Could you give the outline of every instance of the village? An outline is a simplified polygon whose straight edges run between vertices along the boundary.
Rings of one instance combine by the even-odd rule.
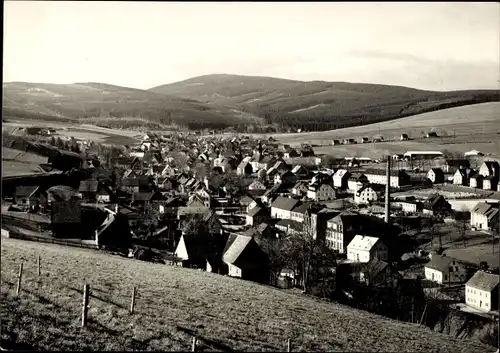
[[[317,156],[311,146],[304,144],[296,148],[278,143],[273,137],[261,141],[246,135],[217,137],[183,133],[160,133],[147,132],[136,146],[112,147],[72,139],[62,142],[52,137],[32,139],[28,136],[11,138],[9,148],[26,151],[37,149],[50,156],[43,175],[3,178],[2,236],[102,250],[128,257],[235,277],[281,288],[298,288],[301,292],[336,300],[389,316],[390,308],[374,308],[366,293],[382,292],[391,299],[397,289],[406,288],[413,298],[407,312],[415,320],[415,285],[422,291],[422,306],[435,302],[457,310],[498,320],[498,297],[499,163],[473,151],[460,158],[449,158],[440,152],[410,151],[402,156],[389,156],[385,161],[372,161],[365,158]],[[403,159],[406,169],[397,162]]]

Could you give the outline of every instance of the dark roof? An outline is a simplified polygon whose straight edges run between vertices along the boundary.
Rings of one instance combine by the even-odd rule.
[[[303,203],[294,207],[292,210],[292,212],[297,213],[306,214],[306,213],[309,208],[309,206],[313,204],[312,202],[307,202]]]
[[[499,213],[499,205],[497,204],[492,204],[484,202],[480,202],[473,208],[472,213],[478,213],[485,216],[489,219],[493,218],[493,217]]]
[[[22,197],[31,196],[39,189],[39,186],[20,186],[16,187],[15,195],[18,197]]]
[[[448,272],[448,269],[451,263],[454,261],[458,264],[458,261],[452,258],[442,255],[436,255],[434,256],[433,256],[429,263],[426,264],[425,267],[436,270],[442,272]]]
[[[499,275],[495,274],[487,273],[483,271],[477,271],[469,280],[465,285],[472,287],[476,289],[482,290],[490,292],[499,284]]]
[[[286,197],[282,197],[280,196],[272,203],[271,207],[290,211],[301,201],[299,201],[295,199]]]
[[[266,209],[258,206],[254,207],[248,211],[247,216],[253,217],[259,214],[264,215],[266,213]]]
[[[446,162],[448,166],[457,167],[466,167],[466,168],[470,166],[470,161],[466,159],[446,159]]]
[[[384,169],[366,169],[363,173],[363,174],[368,175],[368,174],[375,175],[386,175],[386,170]],[[398,170],[392,169],[391,168],[390,175],[394,177],[394,176],[407,177],[408,175],[407,173],[402,170]]]
[[[368,273],[373,277],[377,276],[380,272],[384,271],[389,265],[389,264],[383,261],[377,260],[379,259],[374,258],[367,263],[363,265],[362,264],[361,272]]]

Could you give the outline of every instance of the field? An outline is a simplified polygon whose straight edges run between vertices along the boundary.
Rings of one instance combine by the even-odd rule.
[[[91,140],[97,143],[111,144],[116,145],[133,144],[138,142],[138,137],[142,134],[138,131],[121,129],[112,129],[104,128],[87,124],[79,124],[64,122],[43,121],[29,120],[18,120],[8,119],[8,121],[2,124],[2,129],[8,131],[13,131],[15,128],[31,126],[53,128],[57,130],[55,136],[59,136],[68,138],[73,137],[78,140]]]
[[[434,150],[441,151],[445,150],[461,153],[474,149],[479,150],[486,154],[500,155],[500,103],[484,103],[479,104],[441,110],[385,122],[362,126],[319,132],[314,132],[287,134],[272,134],[279,142],[297,146],[303,143],[313,144],[316,154],[328,154],[336,156],[362,156],[379,158],[385,155],[401,154],[409,150]],[[389,142],[331,146],[333,139],[353,138],[359,141],[360,137],[367,137],[371,140],[373,136],[380,134],[386,139],[393,138],[399,139],[402,133],[407,133],[412,140]],[[422,138],[422,134],[434,130],[441,137],[430,139]],[[269,137],[264,135],[257,135],[257,137]]]
[[[40,168],[38,164],[47,163],[48,158],[44,157],[31,153],[29,153],[18,150],[2,147],[2,177],[8,176],[28,174],[43,172]]]
[[[196,335],[200,343],[200,350],[223,351],[284,351],[287,339],[292,338],[292,351],[414,351],[495,352],[494,348],[475,341],[463,340],[430,331],[415,324],[402,323],[347,307],[301,295],[205,272],[137,261],[88,250],[3,238],[1,247],[2,263],[1,291],[2,347],[50,350],[155,350],[186,351],[190,349],[191,338]],[[90,284],[89,321],[87,328],[80,328],[82,289],[84,283]],[[24,263],[21,297],[15,297],[15,286],[19,264]],[[133,286],[137,286],[136,309],[132,316],[127,311]],[[36,275],[36,255],[41,255],[42,277]]]

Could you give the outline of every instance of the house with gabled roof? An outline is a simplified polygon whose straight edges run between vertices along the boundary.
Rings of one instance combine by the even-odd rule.
[[[300,201],[290,197],[279,196],[271,205],[271,217],[277,219],[291,219],[291,213],[292,209],[300,203]]]
[[[350,175],[347,182],[347,189],[353,192],[356,192],[365,185],[369,184],[368,178],[363,174],[358,172],[350,174]]]
[[[499,221],[499,203],[480,202],[471,210],[471,219],[470,221],[471,227],[474,227],[478,229],[491,230]]]
[[[465,303],[470,306],[486,312],[500,309],[498,300],[499,296],[498,290],[499,286],[499,275],[482,271],[480,270],[473,275],[465,285]]]
[[[229,237],[223,252],[223,262],[228,265],[228,275],[230,276],[265,284],[269,284],[269,260],[265,253],[262,250],[253,237],[237,234],[231,234]]]
[[[442,255],[434,255],[431,259],[424,267],[425,279],[442,284],[451,284],[464,283],[467,279],[467,270],[464,265],[457,260],[453,258]]]
[[[306,184],[306,183],[298,181],[292,189],[292,193],[295,195],[299,196],[303,196],[307,195],[308,188]]]
[[[43,205],[47,204],[47,194],[45,190],[40,186],[18,186],[15,191],[14,198],[14,203],[19,204],[30,206],[39,205]]]
[[[291,170],[293,174],[295,174],[298,179],[304,179],[309,177],[309,170],[305,167],[301,165],[296,165]]]
[[[79,189],[78,190],[84,202],[95,202],[97,201],[98,181],[94,179],[90,179],[86,180],[82,180],[79,185]]]
[[[360,270],[359,277],[360,282],[370,286],[381,287],[391,287],[395,288],[402,277],[397,270],[390,265],[386,262],[373,258],[367,263],[362,265]]]
[[[260,181],[258,180],[254,180],[248,187],[249,190],[266,190],[266,186]]]
[[[328,201],[336,199],[336,191],[330,184],[324,183],[318,184],[320,183],[311,185],[308,186],[307,197],[310,199],[316,201]]]
[[[369,204],[372,202],[377,201],[378,197],[377,192],[370,186],[372,185],[365,185],[355,192],[354,199],[355,203],[358,204]]]
[[[282,184],[291,187],[297,182],[297,178],[295,174],[288,170],[284,170],[275,175],[274,180],[274,184]]]
[[[348,181],[351,175],[352,174],[345,169],[338,169],[333,176],[333,186],[336,188],[347,189],[348,187]]]
[[[440,168],[432,168],[428,171],[427,176],[427,177],[433,184],[437,184],[444,183],[445,179],[445,176],[443,170]]]
[[[288,190],[286,186],[280,183],[274,185],[269,189],[266,191],[262,197],[262,201],[268,204],[272,203],[275,197],[280,195],[287,194]]]
[[[373,259],[377,259],[383,261],[387,261],[389,257],[388,251],[389,251],[387,247],[380,238],[376,237],[360,235],[356,235],[347,246],[347,259],[356,262],[362,262],[366,263]]]
[[[268,208],[263,207],[260,205],[256,205],[256,206],[249,208],[251,207],[248,208],[246,216],[246,225],[250,225],[253,226],[261,224],[259,223],[267,222],[269,219],[269,213],[267,209]]]
[[[472,169],[468,168],[464,168],[466,169],[457,169],[453,176],[453,184],[456,185],[468,186],[470,183],[470,177],[477,173]]]
[[[478,173],[484,177],[496,176],[496,177],[500,176],[500,164],[496,161],[486,161],[480,166]]]
[[[483,186],[483,182],[484,176],[478,173],[472,175],[469,180],[469,186],[472,188],[482,188]]]
[[[423,213],[433,215],[448,215],[451,211],[451,206],[449,202],[444,198],[444,196],[437,193],[434,194],[429,196],[429,197],[423,204]]]
[[[253,169],[251,163],[245,160],[242,160],[237,167],[236,171],[237,175],[251,175],[253,171]]]

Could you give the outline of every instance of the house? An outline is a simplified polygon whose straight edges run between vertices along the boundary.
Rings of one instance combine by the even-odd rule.
[[[298,205],[300,201],[299,201],[290,197],[286,197],[278,196],[271,205],[271,217],[277,219],[291,219],[291,212],[293,208]]]
[[[182,261],[182,266],[184,267],[202,269],[208,272],[220,273],[223,268],[221,255],[218,252],[215,245],[211,240],[211,236],[199,236],[182,234],[174,252],[175,256]]]
[[[346,189],[348,188],[348,181],[351,175],[352,174],[345,169],[339,169],[334,173],[333,178],[333,185],[335,188]]]
[[[237,234],[230,234],[223,252],[223,262],[228,265],[228,275],[230,276],[265,284],[269,284],[269,262],[268,258],[257,243],[253,237]]]
[[[426,134],[426,138],[434,138],[439,137],[437,133],[438,132],[429,132]]]
[[[403,201],[396,201],[392,203],[395,205],[400,206],[402,211],[406,213],[413,213],[422,212],[423,210],[423,203],[418,201],[413,201],[405,200]]]
[[[471,218],[470,222],[471,226],[477,228],[477,229],[490,230],[499,222],[499,203],[494,203],[480,202],[471,210]]]
[[[297,166],[293,167],[291,172],[299,179],[304,179],[309,177],[309,170],[303,166],[301,165],[295,165]]]
[[[290,171],[289,170],[285,170],[275,175],[274,180],[274,184],[280,184],[280,183],[287,186],[294,186],[297,181],[297,176]]]
[[[333,140],[332,141],[332,145],[340,145],[341,144],[340,140],[335,139]]]
[[[404,133],[402,135],[401,133],[400,139],[401,141],[405,141],[409,140],[409,138],[408,134]]]
[[[284,233],[289,235],[294,233],[298,233],[303,231],[304,227],[303,223],[298,222],[290,219],[280,219],[275,225],[276,229],[281,231]]]
[[[473,169],[467,168],[465,169],[457,169],[453,176],[453,184],[456,185],[468,186],[470,183],[470,177],[476,173]]]
[[[362,137],[360,141],[360,143],[364,144],[362,143],[368,143],[369,141],[368,137]]]
[[[467,305],[485,311],[492,311],[500,309],[498,301],[499,295],[498,291],[499,283],[499,275],[485,272],[483,271],[477,271],[469,280],[465,285],[465,300]]]
[[[249,190],[266,190],[266,186],[261,182],[257,180],[256,180],[252,182],[248,187]]]
[[[43,190],[41,186],[18,186],[15,191],[14,198],[14,202],[19,205],[26,205],[30,207],[37,205],[46,205],[48,200],[47,199],[47,193]]]
[[[296,222],[303,223],[308,209],[310,207],[311,203],[307,202],[305,203],[301,203],[297,205],[292,209],[291,214],[291,220]]]
[[[307,192],[307,197],[310,199],[317,201],[324,201],[335,200],[336,198],[336,191],[331,185],[324,183],[320,184],[314,184],[309,186]]]
[[[425,265],[424,270],[426,279],[441,284],[455,284],[464,283],[467,279],[467,270],[461,263],[454,259],[443,255],[435,255],[437,256],[432,256],[431,260]]]
[[[267,222],[269,218],[269,214],[267,208],[264,207],[260,205],[256,205],[255,207],[252,207],[247,210],[246,221],[246,225],[256,226],[262,223]]]
[[[283,155],[284,158],[290,158],[299,157],[300,155],[296,150],[290,147],[286,147],[284,152]]]
[[[359,277],[360,282],[364,283],[369,286],[380,287],[391,287],[395,288],[401,279],[401,275],[391,266],[387,262],[383,261],[373,258],[368,262],[361,266]]]
[[[423,213],[433,215],[448,215],[451,211],[451,206],[442,195],[435,193],[426,200],[423,205]]]
[[[368,179],[364,174],[360,173],[352,173],[347,182],[348,190],[355,192],[356,192],[361,188],[369,183]]]
[[[277,195],[287,194],[288,190],[286,186],[282,184],[276,184],[266,191],[262,197],[262,201],[268,204],[272,203],[272,202]]]
[[[131,204],[132,205],[138,205],[145,206],[154,202],[158,203],[159,202],[165,200],[165,197],[158,191],[151,191],[149,192],[136,192],[132,193]]]
[[[437,151],[406,151],[408,152],[404,153],[404,158],[408,160],[421,159],[432,159],[438,157],[442,157],[444,153]]]
[[[498,177],[496,176],[487,176],[489,177],[484,177],[483,182],[483,189],[486,190],[493,190],[493,191],[497,190],[498,181],[499,181]]]
[[[300,149],[300,156],[303,157],[311,157],[315,155],[312,146],[307,144],[303,144]],[[286,157],[289,158],[291,157]]]
[[[496,161],[485,161],[481,166],[479,169],[478,173],[484,177],[491,177],[489,176],[499,177],[500,175],[500,164]]]
[[[237,167],[236,173],[238,174],[236,175],[251,175],[253,171],[252,166],[248,161],[243,160],[240,163]]]
[[[358,204],[368,204],[372,202],[377,201],[378,197],[376,192],[371,186],[367,185],[365,185],[355,192],[354,199],[355,203]]]
[[[471,157],[483,156],[485,155],[481,152],[477,150],[472,150],[464,153],[464,157],[468,158]]]
[[[107,203],[115,200],[116,196],[109,186],[103,183],[99,183],[98,185],[97,198],[97,202]]]
[[[297,182],[297,184],[293,187],[292,192],[295,195],[300,196],[304,196],[307,194],[308,190],[308,189],[305,183],[303,182]]]
[[[472,188],[482,188],[484,176],[480,174],[475,174],[471,176],[469,180],[469,186]]]
[[[348,245],[347,248],[347,259],[356,262],[368,262],[373,259],[384,261],[388,261],[388,249],[386,245],[377,237],[366,236],[362,235],[356,235]]]
[[[341,213],[339,211],[326,208],[322,205],[316,204],[312,204],[308,209],[305,216],[304,221],[309,228],[309,232],[312,234],[312,238],[322,243],[325,241],[326,236],[327,224],[328,221]]]
[[[97,180],[82,180],[80,183],[79,188],[78,190],[81,195],[82,199],[82,201],[87,202],[96,202],[97,200],[98,184],[99,184]]]
[[[431,168],[427,174],[427,178],[434,184],[444,183],[445,179],[443,170],[439,168]]]
[[[394,188],[398,188],[407,185],[411,185],[411,179],[409,175],[405,171],[401,170],[397,170],[391,169],[390,174],[390,186]],[[370,183],[374,184],[387,185],[386,170],[380,169],[367,169],[364,173]]]

